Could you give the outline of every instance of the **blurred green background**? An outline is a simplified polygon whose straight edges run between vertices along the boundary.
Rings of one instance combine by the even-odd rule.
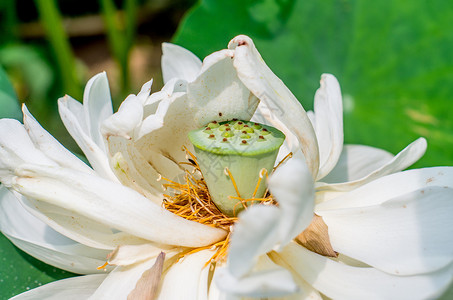
[[[136,93],[144,82],[154,77],[154,92],[162,87],[160,66],[161,42],[171,41],[187,48],[202,58],[214,51],[225,48],[229,40],[239,33],[251,36],[267,64],[290,88],[306,109],[311,109],[314,95],[322,73],[332,73],[339,79],[344,97],[345,142],[371,145],[396,153],[418,137],[423,135],[428,141],[428,152],[414,167],[453,165],[453,31],[450,24],[453,19],[453,2],[440,0],[426,1],[417,0],[377,1],[328,0],[324,1],[262,0],[206,0],[197,2],[186,0],[101,0],[97,1],[79,0],[2,0],[0,5],[0,64],[5,72],[0,71],[0,117],[20,118],[19,103],[25,103],[43,126],[72,151],[81,153],[62,126],[57,113],[56,100],[66,93],[81,101],[84,85],[91,76],[104,70],[108,73],[115,109],[128,93]],[[72,275],[65,272],[46,266],[18,250],[1,235],[0,240],[0,298],[6,298],[50,281]],[[451,292],[445,299],[453,299]]]

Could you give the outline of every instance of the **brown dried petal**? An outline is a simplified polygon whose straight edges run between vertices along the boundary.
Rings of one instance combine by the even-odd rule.
[[[161,278],[165,256],[165,252],[161,252],[158,256],[153,266],[142,274],[141,278],[137,282],[135,287],[128,296],[127,300],[153,300],[157,298],[157,294]]]
[[[302,245],[309,250],[324,256],[333,257],[337,257],[338,253],[332,248],[328,234],[328,227],[319,215],[314,215],[311,224],[301,233],[296,237],[296,241]]]

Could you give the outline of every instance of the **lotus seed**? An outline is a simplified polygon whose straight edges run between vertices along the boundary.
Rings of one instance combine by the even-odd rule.
[[[279,149],[285,138],[284,134],[275,128],[265,125],[236,119],[231,121],[219,122],[213,121],[203,128],[189,132],[188,136],[194,147],[198,162],[212,199],[218,208],[225,214],[229,216],[236,215],[244,206],[236,205],[240,200],[231,198],[230,196],[237,197],[239,192],[241,198],[246,199],[263,197],[266,190],[265,180],[257,186],[260,172],[263,168],[270,172],[272,171]],[[228,173],[222,172],[227,167],[237,185],[238,192],[234,187]],[[203,132],[209,127],[212,132],[208,135]],[[251,201],[246,203],[255,203]]]

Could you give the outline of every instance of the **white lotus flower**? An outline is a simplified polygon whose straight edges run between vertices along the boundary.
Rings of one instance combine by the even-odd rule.
[[[151,82],[146,83],[139,94],[129,96],[113,115],[107,79],[103,73],[92,78],[86,86],[83,105],[67,96],[59,100],[60,115],[67,129],[85,154],[92,167],[87,166],[68,151],[40,126],[24,106],[24,124],[8,119],[0,120],[0,220],[0,229],[16,246],[47,263],[69,271],[87,275],[54,282],[15,297],[14,299],[132,299],[224,299],[253,297],[287,299],[322,299],[321,295],[336,299],[432,299],[441,294],[452,280],[453,269],[453,169],[446,167],[401,171],[420,158],[426,148],[426,141],[420,138],[394,157],[385,151],[365,146],[343,146],[341,94],[338,83],[332,75],[323,75],[315,100],[314,113],[307,114],[294,96],[266,65],[248,37],[239,36],[230,41],[229,49],[210,54],[202,63],[193,54],[178,46],[164,43],[162,63],[165,86],[160,92],[149,95]],[[217,251],[226,249],[227,229],[188,220],[164,208],[160,177],[175,178],[186,172],[179,162],[187,161],[181,146],[193,149],[187,138],[187,132],[211,122],[234,119],[254,120],[273,125],[285,133],[286,141],[280,151],[282,158],[291,151],[293,155],[269,177],[268,186],[279,205],[253,205],[241,214],[233,229],[226,260]],[[96,269],[105,262],[107,255],[109,265],[103,270]],[[214,254],[221,258],[210,264]]]

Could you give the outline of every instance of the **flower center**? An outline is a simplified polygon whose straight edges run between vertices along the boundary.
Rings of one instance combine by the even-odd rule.
[[[199,167],[207,186],[212,200],[221,212],[230,217],[236,216],[242,210],[255,201],[262,200],[268,191],[263,177],[267,176],[273,169],[278,152],[285,138],[284,134],[272,127],[252,122],[234,120],[220,123],[214,121],[199,129],[190,132],[188,136],[194,147]],[[249,202],[243,199],[256,199]]]
[[[164,195],[163,206],[169,211],[188,220],[195,221],[205,225],[219,227],[231,232],[232,226],[237,220],[237,214],[242,210],[255,203],[262,203],[272,205],[277,204],[266,188],[265,178],[273,169],[278,151],[285,138],[281,132],[271,127],[256,123],[236,120],[219,123],[215,121],[202,128],[189,133],[189,138],[194,145],[196,156],[183,146],[183,149],[186,153],[187,162],[180,163],[193,167],[192,171],[186,170],[183,182],[178,182],[162,177],[165,182],[163,186],[168,193]],[[223,259],[227,253],[230,235],[229,233],[225,239],[210,246],[193,249],[185,255],[209,248],[217,250],[209,262],[217,262]]]
[[[237,220],[237,213],[251,205],[258,203],[270,205],[279,205],[267,189],[265,178],[277,168],[283,161],[292,156],[291,152],[274,168],[277,153],[285,138],[281,132],[274,128],[256,123],[235,120],[219,123],[214,121],[204,127],[189,133],[189,138],[193,144],[196,156],[185,147],[182,148],[186,153],[187,162],[180,163],[191,166],[193,170],[186,170],[182,183],[161,177],[165,182],[163,186],[168,193],[164,195],[163,204],[164,208],[183,218],[206,225],[221,228],[229,232],[225,239],[209,246],[196,248],[188,252],[184,252],[183,256],[206,249],[217,249],[215,253],[207,263],[222,261],[226,257],[232,227]],[[331,248],[327,233],[327,228],[320,217],[315,217],[312,224],[296,238],[298,242],[310,250],[326,256],[334,256],[337,254]]]

